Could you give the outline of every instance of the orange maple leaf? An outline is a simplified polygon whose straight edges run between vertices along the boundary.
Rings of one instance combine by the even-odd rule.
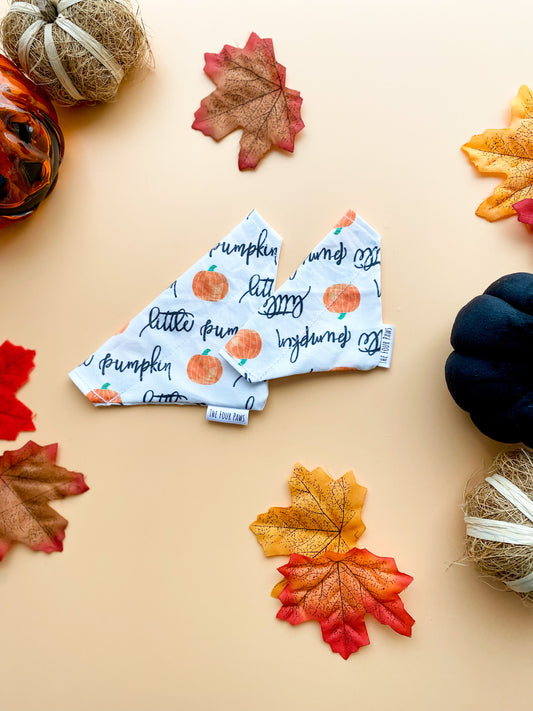
[[[204,70],[217,87],[211,94],[202,100],[200,107],[196,112],[192,127],[217,140],[221,139],[237,128],[243,129],[240,145],[239,170],[255,168],[262,157],[273,146],[293,152],[295,135],[305,127],[300,115],[301,99],[299,92],[285,88],[286,69],[276,61],[272,40],[261,38],[252,32],[244,49],[225,45],[219,54],[206,53]]]
[[[367,612],[402,635],[410,636],[414,620],[405,609],[399,595],[412,581],[412,577],[398,571],[394,559],[375,556],[367,550],[354,548],[346,553],[340,554],[330,551],[314,559],[295,554],[290,557],[289,563],[278,569],[287,579],[286,587],[278,594],[282,605],[276,617],[295,625],[314,619],[320,623],[324,640],[345,659],[361,647],[370,644],[364,618]]]
[[[521,200],[533,197],[533,94],[527,86],[522,86],[511,104],[511,120],[509,128],[487,130],[482,134],[473,136],[462,148],[479,172],[506,177],[495,189],[492,195],[481,203],[477,209],[475,214],[492,222],[515,214],[512,206]]]
[[[358,484],[351,470],[335,481],[320,467],[310,472],[300,464],[296,464],[289,479],[289,487],[293,504],[289,507],[272,507],[266,513],[260,514],[256,520],[250,527],[267,556],[284,555],[299,553],[312,557],[320,555],[326,551],[346,552],[352,548],[365,530],[361,517],[361,511],[367,490]]]
[[[55,464],[57,453],[57,444],[40,446],[30,440],[26,445],[15,451],[6,451],[0,458],[0,561],[15,541],[22,542],[33,550],[40,550],[48,553],[62,550],[66,527],[68,522],[48,505],[50,501],[85,492],[88,488],[81,473],[73,472]]]

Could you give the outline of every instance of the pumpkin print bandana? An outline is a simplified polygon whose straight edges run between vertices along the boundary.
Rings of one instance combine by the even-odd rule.
[[[70,373],[71,379],[94,405],[173,404],[193,404],[214,405],[242,410],[263,409],[269,389],[266,382],[251,384],[220,357],[218,351],[262,305],[264,286],[275,282],[281,237],[254,211],[191,268],[182,275],[129,323],[122,332],[112,337],[82,364]]]
[[[197,404],[240,411],[263,409],[268,395],[267,380],[298,373],[329,370],[369,370],[379,365],[388,365],[386,333],[381,314],[380,259],[380,239],[378,234],[353,211],[349,211],[308,256],[297,270],[280,289],[274,290],[281,238],[254,210],[247,218],[131,321],[121,332],[110,339],[70,374],[71,379],[94,405],[171,404]]]
[[[388,366],[388,357],[384,357],[384,351],[389,349],[392,326],[384,327],[382,320],[380,274],[380,236],[360,217],[350,210],[308,256],[303,263],[284,285],[266,298],[255,315],[229,340],[221,354],[242,375],[252,383],[302,373],[331,370],[369,370],[379,365]]]

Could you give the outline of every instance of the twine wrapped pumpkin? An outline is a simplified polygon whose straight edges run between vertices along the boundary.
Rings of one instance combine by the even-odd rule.
[[[467,526],[466,553],[482,572],[500,580],[511,590],[527,601],[533,602],[533,457],[527,450],[521,449],[499,454],[494,461],[485,480],[466,495],[464,504],[465,520]]]
[[[149,47],[142,21],[128,0],[13,0],[7,14],[0,23],[0,36],[5,53],[18,66],[57,103],[66,106],[84,102],[106,102],[114,97],[124,77],[133,70],[146,63],[149,53]]]

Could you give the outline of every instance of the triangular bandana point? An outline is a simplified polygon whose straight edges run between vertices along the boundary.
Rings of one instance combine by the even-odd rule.
[[[251,384],[218,356],[218,351],[259,308],[265,286],[275,283],[281,238],[261,217],[256,211],[252,211],[244,220],[131,321],[121,333],[112,337],[81,365],[70,373],[71,379],[94,405],[169,404],[197,404],[246,409],[263,409],[268,393],[267,383]]]
[[[302,264],[282,286],[267,297],[260,309],[226,345],[220,354],[237,370],[253,383],[300,373],[345,369],[369,370],[379,365],[384,329],[382,320],[379,234],[351,209],[344,216],[306,258]]]

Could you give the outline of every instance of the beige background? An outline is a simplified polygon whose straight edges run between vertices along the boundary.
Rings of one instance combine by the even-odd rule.
[[[464,485],[503,447],[481,435],[448,396],[443,377],[451,325],[458,309],[502,274],[533,268],[532,236],[514,218],[491,225],[473,213],[498,180],[478,176],[458,149],[474,133],[508,124],[509,103],[523,83],[533,84],[533,10],[529,0],[384,1],[206,0],[202,3],[142,0],[142,12],[152,37],[156,71],[123,89],[115,105],[61,113],[67,148],[56,189],[31,219],[0,234],[0,337],[37,350],[36,369],[19,396],[36,413],[37,443],[60,442],[60,464],[85,473],[91,492],[56,504],[69,521],[64,553],[47,556],[16,546],[0,565],[0,709],[6,711],[239,711],[351,709],[530,709],[533,615],[516,597],[491,589],[470,566],[452,565],[462,558],[463,527],[460,508]],[[203,409],[180,407],[92,408],[67,378],[67,373],[208,250],[254,207],[284,236],[278,284],[285,279],[349,206],[354,208],[382,234],[383,318],[398,328],[391,370],[298,377],[273,382],[265,411],[253,414],[248,429],[205,423]],[[377,554],[395,556],[400,569],[416,577],[402,598],[417,622],[410,640],[369,619],[371,644],[345,662],[322,642],[317,623],[294,628],[275,619],[278,603],[268,595],[286,558],[266,559],[247,526],[261,510],[289,503],[286,480],[296,460],[311,468],[321,465],[335,478],[351,468],[368,491],[361,544]],[[203,52],[218,52],[225,43],[243,46],[251,30],[273,39],[277,57],[287,68],[288,86],[302,92],[305,129],[298,137],[294,155],[271,152],[253,173],[237,170],[238,133],[217,143],[190,128],[195,109],[213,87],[203,72]],[[33,435],[21,434],[7,449],[19,447]]]

